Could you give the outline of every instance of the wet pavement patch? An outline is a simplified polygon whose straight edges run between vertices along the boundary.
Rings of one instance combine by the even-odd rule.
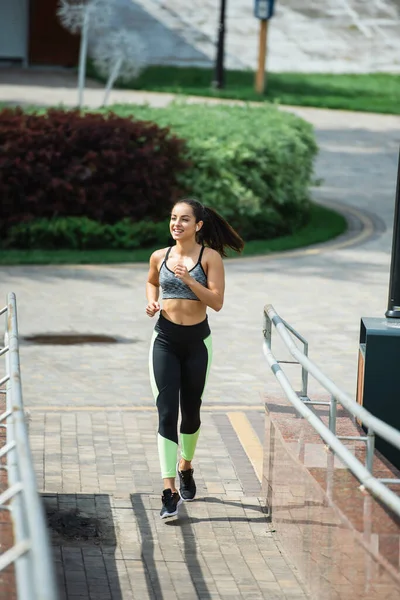
[[[31,344],[40,345],[72,345],[95,344],[131,344],[139,342],[141,340],[127,338],[120,336],[114,336],[103,334],[83,334],[70,332],[70,333],[38,334],[22,337],[21,341]]]
[[[62,545],[67,542],[74,545],[87,544],[92,544],[97,545],[101,544],[106,545],[114,543],[114,534],[113,527],[110,523],[108,518],[99,518],[76,509],[65,510],[46,507],[47,519],[48,526],[51,531],[52,541],[53,545]]]

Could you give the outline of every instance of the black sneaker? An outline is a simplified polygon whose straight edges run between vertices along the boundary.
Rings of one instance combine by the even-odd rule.
[[[162,497],[162,507],[160,513],[160,519],[168,518],[177,515],[178,511],[178,506],[183,502],[178,492],[174,492],[170,489],[164,489]]]
[[[180,483],[180,494],[183,501],[190,501],[194,500],[196,493],[196,485],[193,476],[194,469],[190,469],[183,471],[179,471],[179,462],[177,468],[177,472],[179,477]]]

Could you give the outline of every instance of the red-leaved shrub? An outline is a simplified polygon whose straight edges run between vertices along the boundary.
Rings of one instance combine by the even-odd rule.
[[[126,217],[136,222],[148,216],[157,221],[166,217],[174,201],[184,192],[177,183],[177,175],[189,166],[184,157],[185,141],[174,136],[168,128],[162,128],[154,123],[119,117],[111,113],[106,115],[95,113],[81,114],[77,111],[50,110],[45,114],[28,114],[19,109],[6,109],[0,112],[0,229],[14,223],[42,217],[83,216],[105,223],[114,223]]]

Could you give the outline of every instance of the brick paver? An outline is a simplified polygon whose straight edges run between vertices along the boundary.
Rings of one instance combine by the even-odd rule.
[[[375,227],[374,234],[362,244],[274,256],[226,261],[227,290],[225,308],[217,315],[210,314],[215,358],[208,385],[196,470],[199,487],[199,501],[184,507],[182,518],[165,524],[158,519],[161,486],[155,449],[156,416],[147,375],[148,346],[154,322],[144,315],[146,265],[39,267],[0,267],[0,297],[13,290],[17,294],[20,335],[63,332],[102,333],[125,337],[125,343],[106,346],[37,346],[21,342],[24,401],[31,413],[30,432],[39,485],[46,495],[46,502],[68,511],[84,505],[83,513],[98,517],[100,525],[109,523],[105,542],[54,540],[61,582],[67,599],[138,598],[303,598],[303,591],[288,560],[281,552],[262,507],[257,477],[222,405],[243,410],[261,443],[264,434],[260,400],[264,391],[276,388],[261,351],[262,307],[269,302],[310,341],[310,356],[342,387],[354,395],[360,316],[383,316],[386,307],[400,118],[396,117],[289,108],[314,123],[320,151],[315,174],[325,181],[314,191],[316,199],[330,203],[339,202],[368,217]],[[116,96],[134,102],[150,96],[128,92],[115,92]],[[17,86],[6,98],[20,96],[29,101],[29,87]],[[61,92],[55,88],[48,97],[39,85],[41,97],[54,101]],[[72,93],[64,90],[63,99],[72,102]],[[152,95],[160,105],[166,97]],[[93,102],[98,102],[98,92],[93,88]],[[40,94],[33,88],[32,102]],[[300,374],[292,368],[294,382]]]
[[[264,504],[260,497],[260,484],[246,455],[223,412],[205,411],[195,465],[199,499],[181,507],[179,518],[165,522],[159,519],[160,501],[160,481],[158,460],[154,441],[157,419],[155,411],[82,412],[78,414],[61,412],[45,413],[34,411],[31,416],[30,432],[38,479],[49,515],[55,511],[64,514],[78,509],[85,518],[97,519],[100,523],[101,538],[92,540],[66,539],[53,532],[53,542],[62,598],[86,598],[96,600],[143,598],[188,599],[240,598],[305,599],[305,594],[293,568],[281,551],[269,526]],[[261,410],[253,414],[262,422],[264,416]]]

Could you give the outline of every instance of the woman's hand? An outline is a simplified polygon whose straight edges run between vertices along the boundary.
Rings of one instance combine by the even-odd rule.
[[[184,264],[178,263],[174,268],[174,272],[176,277],[183,281],[186,285],[189,285],[192,280],[192,278],[189,273],[186,266]]]
[[[154,301],[152,302],[150,302],[146,307],[146,313],[149,317],[153,317],[160,309],[160,305],[158,302]]]

